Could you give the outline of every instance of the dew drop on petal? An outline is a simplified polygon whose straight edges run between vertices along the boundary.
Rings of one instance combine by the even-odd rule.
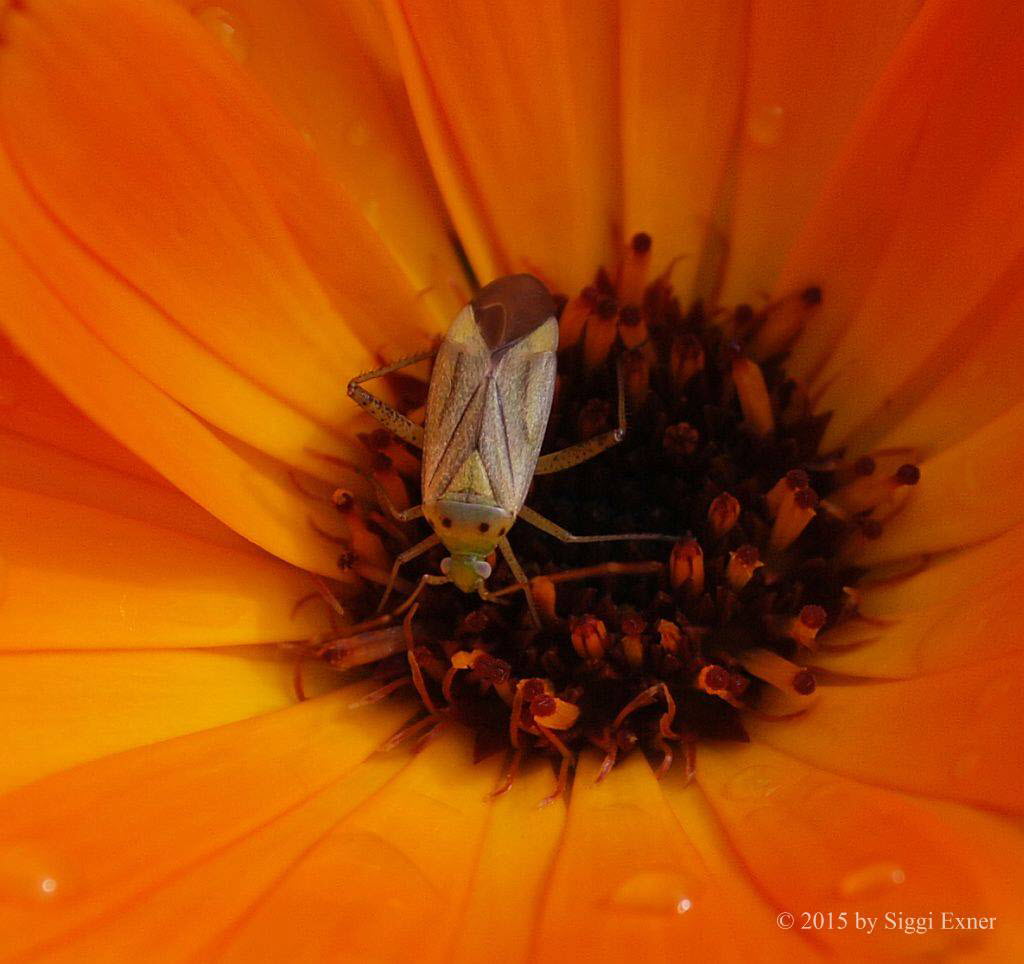
[[[752,109],[747,119],[746,128],[746,134],[749,140],[755,144],[764,147],[771,147],[777,145],[781,139],[784,120],[784,111],[780,105],[763,105]]]
[[[197,19],[225,48],[236,61],[243,62],[248,58],[248,45],[238,17],[221,6],[211,5],[199,9],[195,14]]]
[[[53,900],[59,897],[68,898],[73,888],[68,886],[69,876],[60,859],[31,843],[21,841],[5,844],[0,850],[0,900],[23,901]]]
[[[693,906],[692,894],[694,890],[692,883],[676,871],[668,870],[648,870],[631,875],[614,889],[609,899],[610,906],[616,909],[655,915],[674,915],[687,913]]]
[[[849,873],[840,880],[838,887],[839,895],[845,898],[856,898],[879,895],[906,882],[906,874],[899,865],[889,862],[880,862],[865,866]]]

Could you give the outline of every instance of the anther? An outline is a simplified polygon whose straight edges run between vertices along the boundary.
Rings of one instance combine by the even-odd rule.
[[[637,635],[629,634],[621,636],[621,644],[623,655],[629,665],[634,669],[639,669],[643,666],[644,660],[644,645],[641,636]]]
[[[761,367],[748,358],[740,356],[732,361],[732,376],[745,420],[758,435],[766,435],[774,431],[774,418],[771,401]]]
[[[758,548],[748,543],[729,553],[729,560],[726,571],[726,577],[731,588],[737,592],[743,589],[751,579],[758,568],[764,565],[760,558]]]
[[[729,532],[736,524],[739,518],[741,509],[740,504],[737,499],[727,492],[722,492],[712,502],[709,508],[708,517],[709,526],[713,535],[718,538]]]
[[[703,550],[697,540],[691,537],[681,540],[675,544],[671,552],[669,565],[671,586],[676,590],[685,584],[690,594],[699,595],[703,592],[705,579]]]

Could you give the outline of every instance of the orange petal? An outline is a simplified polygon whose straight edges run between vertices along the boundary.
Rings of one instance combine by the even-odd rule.
[[[859,685],[818,687],[821,697],[807,715],[788,723],[750,722],[751,736],[802,760],[866,782],[1016,813],[1024,812],[1024,792],[1020,778],[1024,762],[1024,744],[1016,737],[1019,727],[1019,680],[1024,668],[1024,653],[1018,652],[975,665],[908,680]]]
[[[294,659],[274,647],[249,647],[227,650],[72,653],[0,653],[0,730],[5,734],[3,763],[0,767],[0,790],[4,791],[89,760],[289,706],[296,702],[292,681]],[[304,673],[306,692],[313,695],[337,684],[337,674],[318,663],[308,666]]]
[[[228,547],[256,552],[260,551],[181,493],[133,453],[119,444],[68,401],[0,335],[0,485],[7,485],[111,511],[147,522],[155,522]]]
[[[768,748],[755,744],[739,747],[702,746],[698,758],[698,780],[738,855],[773,902],[794,914],[796,928],[808,927],[806,934],[832,948],[864,958],[878,959],[903,954],[924,955],[989,949],[989,932],[944,930],[941,926],[942,911],[960,916],[995,914],[1012,909],[1007,897],[1016,888],[1010,880],[1000,881],[968,830],[971,820],[944,819],[928,805],[905,795],[868,786],[814,768]],[[935,925],[918,934],[887,923],[886,913],[915,917],[935,914]],[[1003,846],[1020,847],[1020,830],[1003,828]],[[868,934],[864,916],[876,918],[875,930]],[[813,914],[825,915],[817,927]],[[1011,914],[1019,919],[1018,907]]]
[[[440,5],[422,0],[390,0],[388,11],[410,97],[427,152],[471,263],[482,280],[513,271],[532,270],[560,291],[576,291],[611,254],[617,199],[614,158],[616,154],[614,114],[607,106],[615,101],[615,8],[608,2],[524,5],[506,0],[485,4],[468,0]]]
[[[460,925],[459,909],[465,899],[490,811],[485,799],[497,776],[498,759],[473,766],[471,745],[464,732],[448,729],[415,758],[411,764],[294,861],[267,892],[215,947],[213,956],[220,960],[440,960]]]
[[[742,2],[708,3],[698,0],[658,0],[641,4],[621,3],[620,93],[622,142],[624,226],[626,237],[641,230],[652,235],[656,261],[662,268],[677,258],[672,275],[676,287],[688,293],[698,273],[706,246],[720,255],[724,241],[717,206],[735,133],[742,92],[743,61],[748,29],[746,5]]]
[[[48,960],[77,964],[82,961],[111,960],[147,960],[157,945],[165,960],[211,959],[211,950],[272,891],[297,860],[348,815],[379,791],[408,761],[407,755],[393,754],[367,759],[308,798],[226,845],[204,855],[200,861],[164,878],[153,888],[131,897],[113,912],[91,921],[46,954]],[[277,924],[283,931],[295,926],[292,920],[282,918]],[[337,917],[325,914],[325,920],[337,921]],[[308,895],[315,901],[318,890]]]
[[[192,882],[191,895],[214,905],[219,892],[206,889],[201,872],[207,860],[305,804],[359,764],[399,724],[406,709],[395,701],[347,712],[344,707],[368,689],[362,685],[266,715],[118,754],[44,779],[0,798],[4,839],[0,847],[0,893],[3,897],[0,931],[4,949],[12,955],[31,949],[53,948],[87,935],[90,928],[115,921],[122,911],[180,875]],[[297,857],[302,838],[287,836],[278,842],[277,873]],[[151,951],[158,934],[142,935]],[[180,931],[181,918],[163,925]]]
[[[459,909],[459,924],[453,944],[446,952],[446,960],[473,963],[493,957],[496,945],[501,947],[500,960],[526,960],[532,942],[535,910],[547,884],[549,870],[564,826],[565,808],[562,800],[538,809],[538,804],[552,792],[555,777],[547,762],[523,766],[509,791],[492,802],[486,830],[473,875],[466,888],[464,905]]]
[[[1024,502],[1017,497],[1024,472],[1024,401],[952,447],[943,450],[921,464],[921,480],[897,515],[884,523],[881,538],[863,543],[857,553],[857,563],[870,565],[923,553],[933,553],[978,542],[1000,534],[1024,519]]]
[[[212,424],[309,472],[327,474],[315,451],[343,457],[353,451],[334,430],[355,409],[342,395],[346,379],[373,360],[365,345],[408,348],[416,333],[431,323],[424,304],[350,198],[343,194],[303,139],[264,101],[239,68],[220,57],[198,24],[176,7],[112,1],[50,0],[6,17],[0,105],[4,150],[0,173],[4,233],[57,297],[74,306],[84,325],[141,374]],[[26,351],[40,306],[25,264],[5,259],[8,328]]]
[[[142,456],[182,490],[239,533],[286,560],[326,575],[337,575],[336,547],[314,533],[310,519],[329,532],[336,523],[333,511],[303,495],[282,465],[238,443],[232,444],[128,366],[82,326],[70,306],[56,297],[38,277],[27,273],[20,277],[33,307],[31,316],[20,313],[20,303],[8,299],[13,286],[0,287],[0,317],[38,367],[64,388],[70,398],[119,441]],[[23,271],[26,264],[0,235],[0,265],[15,259]]]
[[[879,0],[851,5],[840,0],[799,0],[786,3],[754,3],[751,16],[745,77],[745,103],[739,139],[735,193],[731,202],[731,226],[726,273],[720,298],[724,304],[762,300],[771,291],[787,251],[812,206],[854,120],[896,44],[920,6],[918,0]]]
[[[822,638],[823,649],[815,654],[814,663],[831,671],[871,677],[910,677],[977,663],[1024,648],[1024,632],[1018,589],[1024,576],[1024,526],[1018,526],[1004,536],[933,563],[916,575],[898,576],[862,588],[858,610],[863,618],[850,621]]]
[[[455,286],[465,284],[448,233],[445,213],[412,116],[383,12],[368,0],[339,4],[324,0],[285,4],[276,0],[236,0],[222,7],[205,0],[179,0],[208,31],[226,56],[239,62],[259,83],[330,168],[332,177],[346,188],[369,223],[376,228],[417,289],[430,287],[433,304],[447,321],[458,309]]]
[[[943,0],[923,10],[875,93],[817,207],[784,269],[776,291],[782,293],[818,283],[825,298],[812,326],[801,335],[791,359],[790,372],[809,381],[818,408],[835,411],[822,445],[829,450],[895,395],[1018,256],[1024,240],[1024,213],[1012,201],[1019,193],[1019,173],[1024,161],[1024,136],[1015,118],[1020,61],[1024,58],[1024,8],[1010,0],[979,5]]]
[[[308,576],[267,556],[221,546],[159,525],[21,490],[0,487],[4,508],[0,516],[0,546],[4,591],[0,601],[0,648],[16,649],[211,646],[303,639],[326,628],[324,605],[307,605],[292,614],[298,600],[316,590]]]
[[[1024,312],[1024,257],[1018,257],[968,315],[938,344],[913,377],[902,386],[884,412],[873,413],[851,436],[851,445],[859,451],[871,444],[880,448],[912,446],[927,454],[959,442],[1021,400],[1021,380],[1024,367],[1024,326],[1019,322]]]
[[[620,763],[601,784],[594,784],[601,760],[587,753],[580,760],[563,837],[552,870],[535,938],[534,955],[544,960],[564,959],[565,948],[572,948],[574,959],[603,960],[612,948],[628,948],[632,960],[671,960],[681,946],[698,958],[720,959],[772,943],[777,934],[743,917],[744,905],[733,902],[728,884],[715,879],[669,809],[647,762],[637,753]]]

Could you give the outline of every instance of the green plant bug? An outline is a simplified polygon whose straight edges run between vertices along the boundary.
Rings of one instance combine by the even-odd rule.
[[[525,574],[508,541],[508,531],[519,517],[562,541],[575,543],[632,540],[675,540],[677,536],[647,533],[576,536],[524,505],[533,476],[567,469],[588,460],[623,439],[626,429],[625,396],[619,376],[618,427],[556,452],[539,455],[554,396],[558,331],[555,303],[546,286],[529,273],[502,277],[483,287],[455,318],[436,352],[427,351],[351,379],[347,393],[396,436],[422,450],[422,504],[402,511],[378,488],[378,497],[396,519],[403,522],[424,517],[434,533],[396,557],[379,609],[383,609],[401,566],[442,542],[450,554],[441,564],[441,575],[424,575],[420,586],[452,583],[465,592],[491,598],[484,584],[492,572],[487,557],[496,549],[502,553],[518,583],[524,585],[533,618],[539,622]],[[425,427],[420,427],[363,388],[362,383],[435,356],[428,394]]]

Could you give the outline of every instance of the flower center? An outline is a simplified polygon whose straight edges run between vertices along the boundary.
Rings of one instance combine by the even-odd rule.
[[[680,304],[667,275],[649,278],[651,239],[642,233],[631,240],[614,275],[602,268],[591,285],[572,298],[561,298],[558,380],[544,451],[562,448],[615,428],[619,371],[629,407],[628,430],[621,443],[568,471],[536,477],[527,504],[574,534],[679,533],[675,546],[649,541],[567,544],[520,522],[510,536],[541,618],[538,627],[505,560],[492,557],[491,601],[446,586],[426,589],[403,617],[373,619],[319,648],[320,655],[342,669],[364,664],[381,685],[375,696],[414,686],[423,702],[423,715],[398,736],[427,732],[439,722],[453,721],[473,730],[478,757],[508,752],[510,780],[523,754],[546,754],[558,762],[560,791],[580,750],[596,746],[606,755],[602,775],[627,753],[644,752],[661,775],[675,762],[692,769],[699,740],[746,740],[745,715],[783,716],[804,711],[816,697],[814,676],[805,666],[823,634],[855,612],[858,571],[847,560],[851,540],[872,539],[920,473],[899,450],[853,460],[818,448],[828,418],[811,412],[807,397],[785,371],[785,353],[755,362],[751,349],[759,329],[778,311],[804,321],[823,299],[817,287],[794,293],[760,310]],[[364,438],[374,453],[375,477],[397,500],[409,505],[418,466],[410,451],[383,431]],[[419,537],[366,519],[365,512],[358,523],[397,555]],[[444,552],[440,548],[409,565],[405,580],[438,571]],[[405,377],[395,385],[410,411],[423,403],[423,386]],[[342,567],[354,566],[360,550],[354,543],[339,559]],[[354,605],[372,613],[379,587]],[[351,495],[336,498],[342,512],[355,513]]]

